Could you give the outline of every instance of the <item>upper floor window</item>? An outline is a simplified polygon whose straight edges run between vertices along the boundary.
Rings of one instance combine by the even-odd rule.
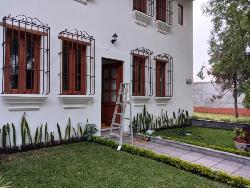
[[[137,48],[136,50],[132,50],[131,54],[132,56],[132,62],[131,66],[132,70],[132,95],[135,96],[151,96],[153,93],[152,72],[151,57],[152,53],[150,50],[143,48]]]
[[[173,95],[173,60],[171,56],[167,54],[161,54],[155,57],[156,65],[156,78],[155,82],[156,90],[156,96],[159,97],[172,97]]]
[[[133,0],[133,10],[136,10],[143,13],[148,15],[152,17],[153,15],[154,17],[154,0]]]
[[[13,17],[9,16],[3,18],[3,23],[2,21],[4,39],[3,44],[4,51],[3,76],[3,85],[2,89],[5,94],[49,94],[49,69],[50,65],[49,56],[49,33],[50,29],[47,25],[43,25],[38,19],[34,18],[26,17],[22,15],[22,16]]]
[[[183,22],[184,19],[183,16],[183,6],[179,4],[178,5],[178,23],[179,25],[183,25],[184,20]]]
[[[94,63],[94,49],[95,43],[93,37],[84,32],[76,30],[70,31],[67,30],[60,32],[59,37],[61,40],[62,47],[61,56],[61,62],[60,83],[61,81],[60,88],[60,94],[69,95],[79,95],[94,94],[95,74],[94,75],[95,70]]]
[[[156,0],[156,20],[161,20],[159,21],[165,22],[169,24],[172,24],[172,0]]]

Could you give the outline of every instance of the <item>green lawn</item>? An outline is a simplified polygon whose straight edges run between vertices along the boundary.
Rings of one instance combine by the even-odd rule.
[[[241,123],[250,124],[250,117],[248,116],[241,116],[238,118],[236,118],[232,115],[217,114],[205,113],[194,113],[192,118],[195,119],[202,119],[206,120],[223,121],[228,122]]]
[[[185,128],[185,131],[190,132],[193,134],[190,136],[182,136],[177,134],[181,131],[182,131],[182,128],[173,129],[169,129],[155,132],[153,136],[158,136],[174,138],[180,139],[183,141],[188,141],[210,145],[222,146],[223,147],[235,149],[234,145],[234,141],[233,138],[235,137],[235,133],[231,130],[216,129],[210,128],[205,128],[193,126]]]
[[[104,146],[93,143],[80,143],[53,148],[44,149],[25,153],[14,154],[0,158],[0,173],[4,173],[8,180],[12,182],[15,187],[36,187],[34,188],[70,187],[74,188],[81,187],[156,187],[171,187],[169,188],[181,187],[185,188],[190,187],[204,188],[215,187],[228,187],[227,185],[212,181],[207,179],[152,160],[129,154],[124,152],[120,152]]]

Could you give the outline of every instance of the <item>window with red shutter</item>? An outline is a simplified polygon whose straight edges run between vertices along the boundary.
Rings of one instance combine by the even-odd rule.
[[[143,13],[148,15],[152,17],[154,16],[154,11],[155,7],[154,2],[156,0],[133,0],[133,10],[136,10]]]
[[[47,40],[49,36],[49,27],[45,25],[36,25],[38,23],[38,19],[35,23],[32,18],[23,16],[13,17],[8,16],[3,18],[3,22],[0,24],[3,26],[4,36],[4,40],[3,44],[4,48],[3,85],[3,93],[8,94],[44,94],[44,93],[48,94],[49,90],[49,41]],[[47,78],[47,82],[45,81]]]
[[[155,83],[156,97],[172,97],[173,95],[173,59],[170,55],[166,54],[160,54],[155,57],[155,61],[156,63],[155,68],[156,74]]]
[[[132,83],[132,92],[133,96],[152,96],[153,94],[153,87],[152,74],[151,55],[154,53],[148,49],[144,48],[138,48],[136,49],[131,51],[132,61],[131,65]]]
[[[159,21],[165,22],[169,24],[172,24],[172,13],[173,15],[172,8],[172,0],[156,0],[156,20],[161,20]]]
[[[156,61],[156,96],[159,97],[165,97],[166,95],[166,91],[165,87],[166,85],[166,61],[158,61],[160,60]]]
[[[145,96],[145,63],[146,57],[133,55],[133,73],[132,77],[133,81],[132,90],[133,96]]]
[[[89,36],[86,32],[75,30],[70,31],[67,30],[60,32],[58,37],[61,41],[62,45],[61,57],[60,88],[60,94],[65,95],[93,95],[95,91],[94,92],[95,84],[95,53],[95,42],[92,36]]]

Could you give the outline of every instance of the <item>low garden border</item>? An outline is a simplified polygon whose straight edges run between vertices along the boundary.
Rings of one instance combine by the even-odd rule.
[[[208,120],[196,119],[192,119],[192,125],[202,127],[210,128],[214,128],[230,130],[234,130],[236,128],[242,128],[246,126],[250,126],[249,124],[245,124],[229,122],[219,121]]]
[[[160,155],[148,150],[143,149],[139,148],[129,145],[123,145],[121,149],[123,151],[133,154],[137,155],[154,160],[164,163],[189,172],[208,178],[212,180],[218,181],[226,183],[235,187],[250,187],[250,180],[240,177],[232,176],[226,173],[219,171],[214,171],[208,168],[197,164],[193,164],[180,159],[175,158],[163,155]],[[117,148],[119,144],[114,141],[100,137],[94,137],[92,140],[93,142],[107,146],[113,148]]]

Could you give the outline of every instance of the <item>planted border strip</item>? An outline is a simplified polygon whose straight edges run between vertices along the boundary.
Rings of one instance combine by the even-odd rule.
[[[246,178],[232,176],[226,173],[219,171],[214,171],[208,168],[197,164],[193,164],[180,159],[175,158],[157,154],[151,151],[139,148],[129,145],[123,145],[121,150],[129,153],[147,158],[161,162],[178,168],[198,175],[206,177],[210,179],[226,183],[235,187],[250,187],[250,180],[244,179]],[[93,142],[107,146],[113,148],[117,148],[118,144],[115,142],[111,140],[106,139],[99,137],[94,137],[92,140]]]

